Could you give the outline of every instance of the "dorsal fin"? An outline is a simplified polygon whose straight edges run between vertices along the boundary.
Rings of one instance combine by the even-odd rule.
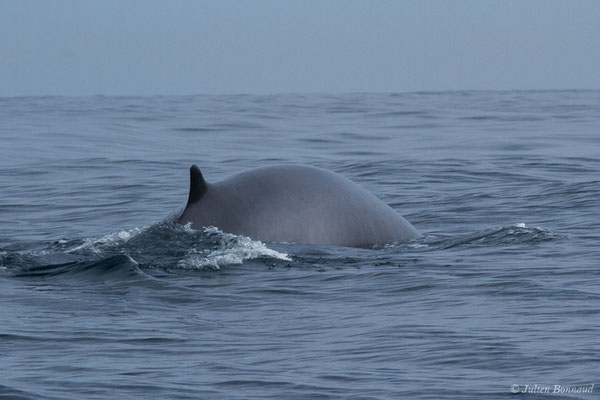
[[[200,170],[196,165],[192,165],[190,169],[190,188],[187,206],[189,206],[202,198],[207,189],[207,184]]]

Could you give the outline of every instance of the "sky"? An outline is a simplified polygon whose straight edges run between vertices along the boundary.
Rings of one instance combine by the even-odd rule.
[[[317,93],[540,89],[600,89],[600,0],[424,0],[414,1],[392,0],[217,0],[213,1],[155,0],[0,0],[0,96],[45,95],[128,95]]]

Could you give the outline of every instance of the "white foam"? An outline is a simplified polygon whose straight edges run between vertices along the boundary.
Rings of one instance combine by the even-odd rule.
[[[416,243],[411,243],[407,245],[408,247],[416,249],[428,248],[430,246],[426,244]]]
[[[291,262],[291,258],[286,254],[269,248],[263,243],[259,241],[254,241],[247,237],[224,233],[217,228],[213,227],[203,229],[205,233],[220,235],[219,236],[221,240],[220,248],[212,251],[207,255],[200,255],[196,249],[188,250],[188,257],[178,262],[178,266],[185,268],[204,269],[206,268],[217,269],[224,265],[242,264],[244,261],[264,257],[268,257]]]
[[[190,233],[194,233],[195,231],[195,230],[191,228],[191,222],[189,222],[185,224],[179,224],[175,225],[175,227],[180,229],[185,232]],[[217,228],[213,228],[216,229],[218,232],[218,229]],[[206,232],[206,229],[205,230]]]
[[[141,228],[135,228],[128,230],[124,230],[112,232],[98,239],[94,238],[86,238],[82,244],[81,244],[65,251],[69,253],[81,250],[89,250],[95,253],[100,253],[101,251],[100,247],[122,244],[144,231],[146,227]]]
[[[531,227],[526,225],[525,223],[518,223],[514,225],[513,226],[513,227],[525,229],[529,229],[531,231],[535,231],[540,232],[551,235],[555,235],[550,231],[542,227],[538,226]]]
[[[138,265],[140,264],[134,259],[130,256],[127,256],[127,257],[133,264]]]

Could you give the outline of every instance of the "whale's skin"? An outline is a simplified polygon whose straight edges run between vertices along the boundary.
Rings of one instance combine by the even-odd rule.
[[[414,239],[422,235],[396,211],[361,186],[338,174],[321,168],[299,165],[280,165],[261,167],[242,172],[215,183],[207,183],[196,165],[190,169],[190,191],[188,203],[176,221],[183,224],[190,223],[193,229],[214,226],[227,233],[242,235],[265,242],[286,242],[368,248]]]

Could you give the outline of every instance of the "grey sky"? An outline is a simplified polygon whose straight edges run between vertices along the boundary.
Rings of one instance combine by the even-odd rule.
[[[0,0],[0,96],[60,94],[71,95],[106,94],[141,95],[156,94],[399,91],[471,89],[600,89],[600,1],[507,1],[448,1],[358,1],[344,0],[168,1],[146,0],[60,1]]]

